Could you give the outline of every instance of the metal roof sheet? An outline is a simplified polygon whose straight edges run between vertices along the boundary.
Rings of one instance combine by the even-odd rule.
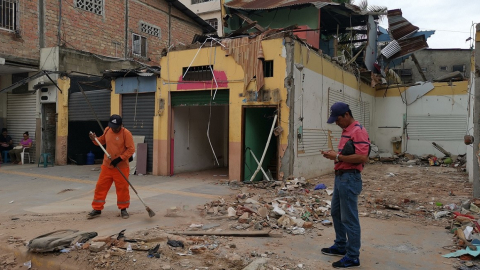
[[[406,19],[402,16],[402,12],[399,8],[394,10],[389,10],[387,14],[389,26],[388,32],[394,40],[400,40],[404,38],[408,37],[418,31],[419,29],[417,26],[413,25]]]
[[[325,6],[330,5],[341,5],[338,3],[336,3],[329,0],[264,0],[260,1],[256,0],[234,0],[224,4],[226,7],[235,9],[248,10],[263,10],[280,8],[285,7],[290,7],[300,5],[310,4],[315,6],[319,9]],[[359,11],[358,7],[352,5],[345,5],[351,9],[354,7],[356,7],[356,10]]]
[[[428,48],[428,44],[427,43],[424,35],[420,35],[420,36],[413,37],[400,40],[398,40],[398,42],[401,48],[401,50],[392,56],[391,59],[395,59],[403,56],[408,55],[417,51]]]

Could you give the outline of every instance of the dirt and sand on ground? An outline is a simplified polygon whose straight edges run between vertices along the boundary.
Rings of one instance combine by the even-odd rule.
[[[92,227],[92,222],[98,222],[99,231],[105,222],[118,222],[118,232],[110,235],[100,235],[87,243],[67,250],[45,253],[41,256],[52,261],[66,269],[243,269],[254,261],[264,265],[254,269],[330,269],[330,264],[340,258],[322,256],[319,251],[321,247],[327,247],[333,243],[334,234],[329,213],[330,190],[333,186],[333,174],[309,179],[299,178],[284,182],[257,183],[253,185],[240,183],[236,181],[217,181],[215,185],[229,185],[233,194],[191,209],[181,205],[168,209],[166,213],[157,213],[158,217],[149,227],[125,230],[125,239],[117,240],[118,234],[130,220],[121,221],[117,213],[105,213],[94,221],[85,219],[86,212],[51,214],[27,214],[3,217],[0,226],[0,239],[3,246],[13,250],[25,251],[29,240],[44,233],[67,228],[82,230]],[[408,166],[376,163],[366,166],[363,175],[363,190],[359,198],[359,211],[364,234],[362,252],[364,269],[411,269],[422,266],[422,260],[435,261],[445,269],[452,269],[453,261],[439,257],[448,251],[439,246],[428,246],[428,237],[443,237],[442,245],[452,244],[451,236],[443,228],[451,223],[448,215],[435,220],[434,215],[454,204],[458,206],[471,199],[472,184],[468,182],[466,173],[453,168],[442,167]],[[28,269],[14,252],[4,252],[0,257],[0,269]],[[398,266],[388,268],[382,267],[382,257],[398,258]],[[248,233],[269,233],[270,237],[234,236],[220,236],[224,233],[243,234]],[[149,250],[158,245],[159,258],[147,256]],[[106,244],[94,252],[90,245],[92,241],[101,242]],[[185,247],[173,247],[167,244],[168,240],[181,241]],[[399,245],[378,240],[391,236]],[[146,212],[134,211],[132,217],[146,215]],[[317,184],[324,184],[326,189],[313,190]],[[38,265],[33,262],[32,269],[49,269]],[[417,243],[417,234],[422,234],[423,243]],[[379,256],[377,249],[387,254]],[[410,256],[418,256],[417,262]],[[425,267],[421,269],[439,269]],[[199,234],[191,236],[183,234]]]

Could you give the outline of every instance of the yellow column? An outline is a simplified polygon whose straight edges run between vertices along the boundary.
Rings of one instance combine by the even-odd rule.
[[[113,81],[111,82],[113,91],[111,93],[111,115],[114,114],[122,115],[121,114],[121,98],[120,94],[116,94],[115,91],[115,80],[111,80]]]
[[[57,129],[56,136],[55,159],[55,163],[58,165],[67,165],[67,155],[68,121],[68,93],[70,86],[70,79],[67,77],[62,77],[57,80],[57,84],[62,91],[61,93],[57,88]]]
[[[170,137],[168,133],[169,128],[169,114],[170,110],[168,96],[168,88],[161,89],[162,79],[158,78],[157,81],[157,90],[155,96],[156,101],[155,102],[154,130],[153,153],[153,175],[161,175],[165,176],[170,175]]]

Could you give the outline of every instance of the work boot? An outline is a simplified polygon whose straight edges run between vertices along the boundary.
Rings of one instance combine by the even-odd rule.
[[[128,219],[129,217],[129,215],[126,209],[126,208],[122,209],[121,210],[121,217],[124,219]]]
[[[332,266],[335,268],[347,268],[358,267],[360,266],[360,262],[358,258],[356,259],[352,259],[346,256],[344,256],[341,260],[333,263]]]
[[[322,248],[321,251],[324,255],[335,256],[342,256],[346,255],[346,251],[345,250],[341,250],[337,248],[338,247],[334,245],[329,248]]]
[[[101,210],[93,210],[89,213],[88,213],[87,217],[88,219],[92,219],[97,217],[101,215]]]

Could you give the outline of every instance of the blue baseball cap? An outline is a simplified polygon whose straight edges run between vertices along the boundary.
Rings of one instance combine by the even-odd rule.
[[[349,105],[342,102],[337,102],[333,104],[330,109],[330,116],[327,122],[328,123],[330,124],[335,123],[338,117],[343,115],[350,110]]]

